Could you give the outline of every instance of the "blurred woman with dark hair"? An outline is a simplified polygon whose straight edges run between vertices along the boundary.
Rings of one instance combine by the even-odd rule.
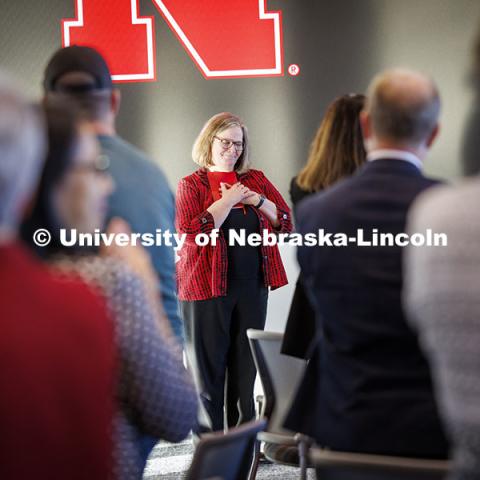
[[[102,228],[105,220],[107,200],[114,187],[108,171],[108,158],[99,155],[98,142],[88,123],[79,119],[75,112],[62,103],[46,107],[49,149],[35,205],[29,218],[23,225],[23,237],[38,253],[40,249],[32,244],[33,233],[40,228],[48,230],[51,235],[51,243],[42,249],[41,255],[60,271],[77,274],[104,296],[115,327],[118,358],[118,379],[114,395],[119,409],[113,426],[115,479],[141,479],[147,453],[147,445],[153,447],[155,439],[163,438],[169,441],[179,441],[188,435],[196,416],[197,400],[193,384],[182,363],[182,358],[156,292],[156,277],[146,252],[139,246],[107,248],[97,252],[79,245],[66,246],[74,230],[79,234],[92,234]],[[128,225],[120,219],[114,219],[108,233],[129,233]],[[60,229],[71,230],[64,240],[60,235]]]
[[[339,97],[330,104],[311,144],[307,163],[297,176],[292,179],[290,186],[290,196],[294,207],[305,197],[325,189],[341,179],[354,173],[358,167],[364,163],[366,158],[359,118],[359,114],[365,104],[365,95],[352,94]],[[286,326],[282,348],[282,353],[305,359],[310,358],[315,332],[314,312],[307,297],[300,274],[295,290]]]
[[[311,144],[309,155],[306,165],[292,181],[291,186],[292,192],[300,190],[306,194],[319,191],[326,188],[342,178],[352,174],[361,165],[365,162],[366,156],[359,119],[359,114],[365,103],[365,95],[352,94],[339,97],[330,104]]]

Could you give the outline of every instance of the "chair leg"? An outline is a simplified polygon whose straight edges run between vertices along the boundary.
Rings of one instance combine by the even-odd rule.
[[[254,449],[254,456],[248,479],[249,480],[255,480],[261,455],[260,448],[260,442],[259,440],[255,440]]]
[[[307,447],[304,441],[300,441],[298,447],[299,457],[300,475],[300,479],[302,480],[306,480],[307,460]]]
[[[298,446],[299,463],[300,471],[300,480],[307,480],[308,456],[308,452],[313,441],[308,436],[297,433],[295,436],[295,440]]]

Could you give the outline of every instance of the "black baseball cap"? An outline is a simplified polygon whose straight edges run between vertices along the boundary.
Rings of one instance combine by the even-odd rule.
[[[52,56],[45,70],[43,85],[45,91],[48,92],[60,91],[70,93],[84,93],[102,90],[111,90],[113,86],[110,70],[105,60],[99,52],[91,47],[81,46],[69,46],[60,49]],[[74,72],[88,74],[83,81],[76,81],[71,83],[58,81],[66,74]]]

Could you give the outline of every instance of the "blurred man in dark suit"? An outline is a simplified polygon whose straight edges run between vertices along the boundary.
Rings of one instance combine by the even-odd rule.
[[[0,357],[0,479],[5,480],[21,479],[78,480],[106,480],[111,472],[112,454],[111,433],[113,413],[114,352],[113,343],[113,328],[101,299],[79,280],[56,276],[31,257],[16,238],[23,211],[33,195],[43,159],[46,132],[40,115],[11,87],[10,82],[0,75]]]
[[[422,457],[441,458],[447,456],[447,443],[438,417],[428,364],[418,345],[417,339],[405,320],[401,304],[402,276],[402,250],[407,212],[416,195],[437,183],[422,174],[422,163],[437,134],[440,99],[436,88],[431,80],[417,73],[405,70],[391,70],[375,78],[369,89],[366,107],[360,116],[368,160],[355,175],[304,201],[298,208],[299,229],[301,233],[324,231],[345,234],[349,245],[336,247],[304,247],[299,250],[298,258],[317,317],[319,344],[286,422],[288,428],[311,435],[319,445],[337,450]],[[388,235],[394,240],[390,246],[374,246],[375,233]],[[371,245],[360,246],[359,229],[363,232],[363,242]]]

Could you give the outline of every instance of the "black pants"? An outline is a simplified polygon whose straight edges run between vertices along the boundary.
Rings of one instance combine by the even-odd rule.
[[[182,301],[181,306],[185,329],[185,346],[188,365],[194,377],[201,400],[198,424],[193,433],[197,435],[205,432],[223,430],[251,420],[255,417],[253,390],[256,372],[246,333],[247,328],[263,329],[265,324],[268,295],[268,290],[263,283],[263,278],[249,280],[229,279],[227,296],[199,301]],[[225,404],[226,422],[224,415]]]

